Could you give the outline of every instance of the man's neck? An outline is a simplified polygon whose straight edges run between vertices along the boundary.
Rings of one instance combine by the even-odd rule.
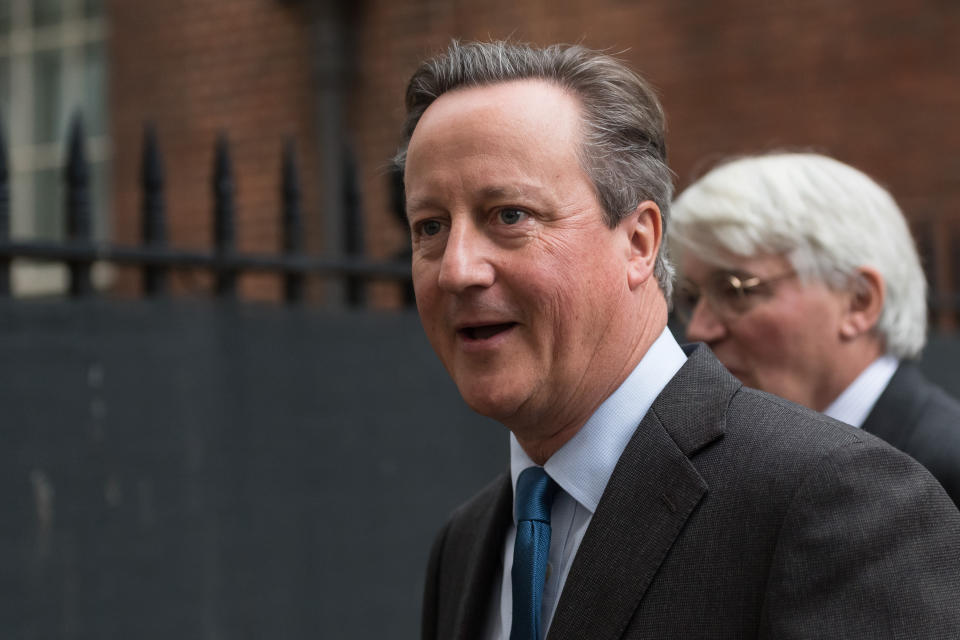
[[[879,339],[871,335],[848,345],[844,348],[837,351],[836,356],[829,365],[829,369],[824,371],[823,384],[811,408],[821,412],[826,410],[868,367],[885,353],[885,347]]]
[[[827,407],[822,411],[829,416],[857,427],[861,427],[896,371],[900,361],[895,357],[889,354],[880,357],[867,366],[861,374]]]
[[[634,349],[622,349],[627,356],[615,375],[605,375],[607,382],[601,385],[589,376],[584,376],[584,384],[591,387],[579,389],[576,393],[576,403],[562,407],[562,415],[541,415],[532,420],[503,421],[505,425],[513,432],[518,442],[530,458],[539,465],[543,465],[551,456],[575,436],[607,398],[611,396],[634,370],[666,328],[666,314],[664,310],[662,323],[643,323],[634,341]],[[541,429],[544,424],[557,425],[554,430],[546,433]],[[606,341],[611,345],[629,344],[628,340],[620,341]]]

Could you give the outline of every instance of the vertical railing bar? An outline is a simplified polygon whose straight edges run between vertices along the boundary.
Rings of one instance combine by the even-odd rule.
[[[84,130],[82,114],[79,110],[74,113],[70,126],[68,146],[68,155],[64,175],[66,186],[65,208],[67,239],[75,243],[90,243],[92,239],[92,230],[90,210],[89,181],[89,170],[84,147]],[[82,297],[90,294],[92,290],[91,273],[91,262],[87,260],[76,260],[68,262],[70,284],[68,289],[73,297]]]
[[[288,139],[284,146],[282,156],[282,172],[281,181],[283,244],[283,252],[288,256],[293,256],[301,254],[303,249],[303,237],[301,203],[301,196],[296,158],[295,145],[293,139]],[[284,275],[284,300],[289,303],[300,302],[303,298],[303,289],[304,275],[300,272],[291,270]]]
[[[234,196],[235,186],[233,181],[228,141],[225,132],[218,135],[216,145],[213,183],[214,195],[214,233],[215,251],[221,259],[234,251]],[[216,294],[221,297],[234,297],[236,293],[236,270],[220,262],[216,269]]]
[[[166,246],[167,239],[165,213],[163,165],[158,146],[155,128],[151,122],[145,126],[144,135],[142,165],[142,187],[143,191],[142,212],[142,245],[147,248],[162,248]],[[143,270],[143,290],[148,297],[155,297],[165,293],[167,286],[167,268],[159,265],[147,264]]]
[[[344,254],[350,258],[362,255],[364,250],[363,227],[361,204],[358,184],[356,163],[350,148],[345,146],[343,150],[343,176],[342,191],[344,219]],[[346,276],[346,296],[348,307],[361,307],[364,302],[364,280],[355,276]]]
[[[394,260],[410,264],[412,256],[412,249],[410,241],[409,227],[406,214],[405,199],[405,191],[403,174],[399,167],[395,167],[389,174],[389,188],[391,207],[392,212],[396,215],[407,239],[404,248],[394,254]],[[402,283],[403,304],[409,307],[415,305],[415,295],[411,280]]]
[[[0,131],[0,240],[9,241],[11,224],[10,213],[10,191],[6,141],[1,128]],[[1,257],[0,262],[0,297],[8,297],[11,293],[10,270],[10,257]]]

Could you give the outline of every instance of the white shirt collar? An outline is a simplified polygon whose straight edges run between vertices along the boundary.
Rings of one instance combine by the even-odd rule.
[[[630,439],[657,396],[686,361],[686,356],[666,327],[633,371],[613,394],[607,398],[573,438],[547,460],[544,468],[560,487],[591,513],[595,512],[601,496],[617,463]],[[515,489],[520,471],[535,464],[527,455],[511,432],[510,443],[512,484]]]
[[[887,354],[875,360],[824,410],[825,414],[831,417],[857,427],[861,426],[891,379],[899,365],[899,360],[894,356]]]

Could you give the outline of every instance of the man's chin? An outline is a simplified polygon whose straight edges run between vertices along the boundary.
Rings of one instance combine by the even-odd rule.
[[[461,395],[468,406],[474,411],[479,414],[497,421],[503,422],[516,413],[521,401],[515,394],[507,393],[499,389],[487,389],[469,385],[457,385]]]

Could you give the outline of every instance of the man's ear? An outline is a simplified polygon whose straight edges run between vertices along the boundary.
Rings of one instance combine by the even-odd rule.
[[[873,330],[877,324],[882,311],[885,299],[885,284],[883,278],[877,270],[871,267],[859,267],[853,279],[847,299],[847,305],[840,327],[841,337],[848,341]]]
[[[650,200],[641,202],[635,210],[621,222],[628,236],[629,244],[628,283],[630,289],[634,290],[650,278],[653,272],[655,263],[662,241],[662,222],[660,209],[656,203]]]

